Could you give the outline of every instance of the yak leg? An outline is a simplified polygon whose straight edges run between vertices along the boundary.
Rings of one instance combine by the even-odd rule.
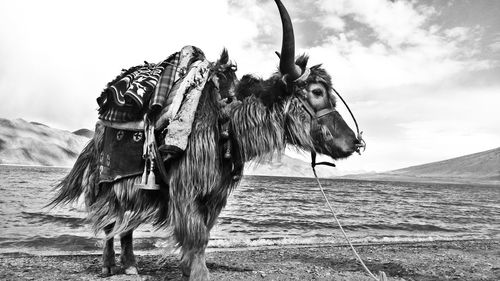
[[[102,274],[105,275],[112,275],[117,273],[118,269],[116,266],[115,258],[114,243],[114,238],[112,237],[110,238],[105,240],[102,258],[103,262],[102,269]],[[111,232],[114,226],[114,223],[107,225],[104,229],[106,236]]]
[[[133,230],[131,230],[121,235],[120,239],[121,247],[121,251],[120,260],[122,268],[125,270],[125,274],[132,275],[137,275],[138,271],[136,265],[137,265],[133,251]]]
[[[196,281],[205,281],[209,280],[209,274],[207,266],[206,268],[205,252],[206,244],[203,248],[199,249],[193,249],[183,252],[183,255],[181,263],[181,268],[183,275],[183,280]]]
[[[197,206],[193,208],[185,208],[185,213],[180,216],[181,221],[177,221],[174,232],[178,242],[179,242],[182,247],[181,254],[182,254],[180,267],[183,275],[183,280],[196,281],[205,281],[209,280],[209,274],[205,260],[205,251],[209,238],[209,232],[206,226],[204,216],[197,211],[188,211],[191,210],[198,210]]]

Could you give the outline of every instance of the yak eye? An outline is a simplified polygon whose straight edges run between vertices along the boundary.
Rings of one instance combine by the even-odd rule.
[[[321,96],[323,93],[324,92],[320,89],[315,89],[311,92],[316,96]]]

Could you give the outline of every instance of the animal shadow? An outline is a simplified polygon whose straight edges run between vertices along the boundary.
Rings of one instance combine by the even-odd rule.
[[[332,268],[339,271],[349,271],[354,272],[359,271],[364,272],[364,268],[362,266],[356,258],[341,258],[343,257],[336,258],[314,257],[310,255],[301,255],[299,254],[294,256],[294,259],[299,260],[304,263],[316,265],[321,266],[327,268]],[[404,277],[415,276],[415,272],[410,269],[405,267],[399,263],[379,261],[370,261],[364,260],[365,265],[370,269],[370,271],[376,275],[381,271],[385,272],[388,276],[399,277]]]

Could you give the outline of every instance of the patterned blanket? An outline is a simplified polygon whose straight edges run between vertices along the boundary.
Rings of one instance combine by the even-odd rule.
[[[183,77],[187,72],[192,62],[204,58],[203,52],[198,48],[191,46],[186,46],[182,50],[171,55],[165,60],[157,64],[149,63],[145,62],[145,64],[140,66],[136,66],[124,71],[112,81],[108,83],[106,87],[97,99],[99,107],[99,119],[114,122],[126,122],[142,120],[146,112],[149,116],[153,116],[158,113],[166,106],[169,95],[175,82]],[[181,56],[186,50],[190,50],[189,56]]]
[[[144,114],[148,114],[150,120],[159,124],[159,120],[163,120],[168,132],[159,144],[171,147],[177,147],[179,151],[186,148],[195,114],[202,91],[209,77],[211,63],[206,60],[202,51],[194,46],[186,46],[159,64],[147,64],[130,68],[108,84],[97,100],[99,105],[99,118],[105,129],[102,152],[99,161],[99,183],[110,182],[143,173],[145,162],[143,158],[144,154],[148,155],[148,144],[144,144],[144,122],[131,122],[143,120]],[[142,124],[132,129],[130,123]]]
[[[144,141],[144,135],[142,131],[132,131],[115,129],[110,127],[105,127],[103,143],[103,149],[99,157],[99,168],[98,183],[113,182],[119,179],[142,174],[144,169],[144,161],[142,157]]]

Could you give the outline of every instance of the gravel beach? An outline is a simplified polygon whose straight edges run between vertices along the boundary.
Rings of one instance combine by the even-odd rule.
[[[359,245],[355,247],[367,265],[375,273],[383,270],[391,280],[500,280],[500,240],[469,240],[463,241],[429,242],[389,244]],[[207,255],[207,265],[211,274],[211,280],[360,280],[373,280],[363,271],[348,246],[315,245],[317,246],[286,246],[251,249],[211,249]],[[163,256],[154,254],[146,254],[138,255],[139,276],[129,276],[122,274],[107,277],[101,275],[100,256],[96,254],[86,255],[37,255],[22,253],[5,253],[0,255],[0,280],[181,280],[180,271],[177,264],[178,259],[176,255]]]

